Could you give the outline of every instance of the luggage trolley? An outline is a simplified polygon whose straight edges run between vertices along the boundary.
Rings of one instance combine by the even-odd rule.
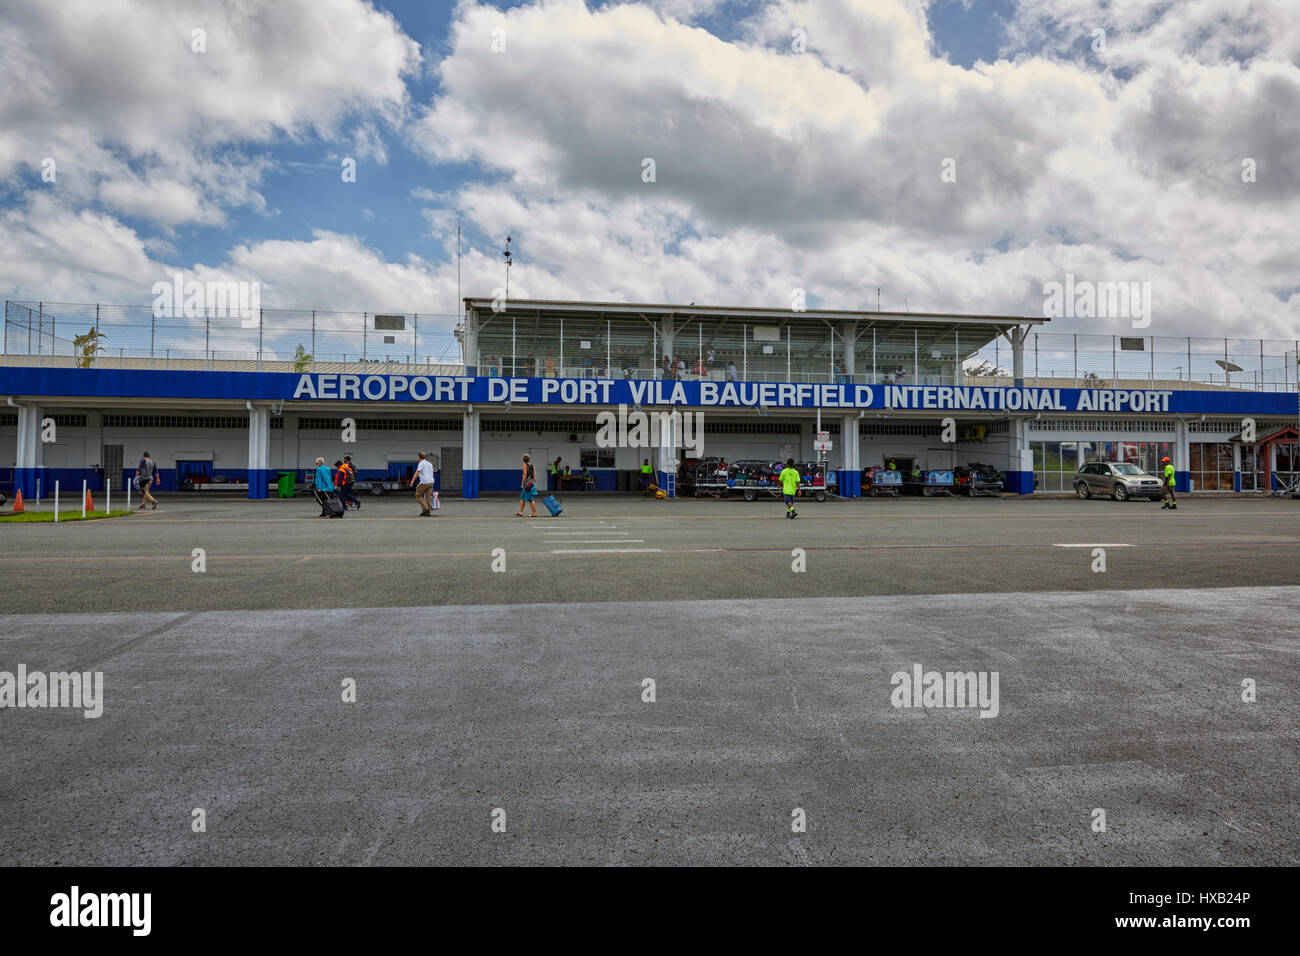
[[[698,497],[708,496],[716,498],[726,497],[734,486],[732,467],[724,458],[703,458],[689,465],[684,469],[691,484],[693,496]]]
[[[908,494],[918,494],[927,497],[938,495],[952,495],[955,484],[954,472],[950,470],[928,470],[921,472],[919,479],[909,475],[903,484],[903,491]]]
[[[864,495],[868,494],[874,497],[881,495],[899,496],[902,486],[902,473],[896,470],[889,470],[881,466],[870,466],[863,469],[861,480],[861,490]]]
[[[992,466],[976,462],[968,462],[966,466],[954,469],[957,491],[964,493],[971,497],[984,496],[1001,497],[1004,484],[1004,475]]]
[[[777,479],[772,471],[770,463],[756,460],[741,460],[733,463],[730,484],[733,490],[741,493],[745,501],[753,502],[759,494],[768,492]]]
[[[829,492],[827,465],[826,461],[796,462],[795,467],[799,470],[801,477],[798,488],[799,492],[798,497],[812,497],[819,502],[825,501]],[[779,484],[776,490],[779,496],[781,491]]]
[[[736,474],[733,487],[743,492],[744,500],[752,501],[762,494],[778,498],[783,497],[783,490],[779,478],[780,471],[785,467],[783,462],[737,462],[734,467]],[[795,463],[795,468],[801,473],[796,497],[811,497],[820,502],[824,502],[830,493],[827,481],[826,462],[804,461]]]

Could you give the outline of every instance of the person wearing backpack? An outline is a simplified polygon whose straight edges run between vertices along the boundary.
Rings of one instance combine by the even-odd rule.
[[[147,451],[144,451],[137,467],[136,474],[143,499],[137,510],[143,510],[150,504],[155,511],[159,503],[150,493],[150,488],[155,484],[157,472],[156,465]]]
[[[350,502],[358,511],[362,504],[355,493],[356,471],[351,462],[350,456],[345,455],[339,467],[337,489],[340,500],[346,505]]]

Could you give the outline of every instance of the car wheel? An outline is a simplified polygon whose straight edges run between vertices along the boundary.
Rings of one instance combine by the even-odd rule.
[[[1085,482],[1081,481],[1076,484],[1076,494],[1081,499],[1086,499],[1090,498],[1090,490]]]
[[[1114,500],[1121,502],[1128,500],[1129,495],[1124,486],[1117,484],[1113,491]]]
[[[383,493],[383,489],[381,485],[376,484],[371,487],[370,492],[373,496],[381,496]]]
[[[747,502],[753,502],[755,499],[755,493],[751,491],[746,491],[744,494],[744,500]]]
[[[820,503],[826,501],[826,495],[822,492],[818,492],[815,496],[816,501]]]

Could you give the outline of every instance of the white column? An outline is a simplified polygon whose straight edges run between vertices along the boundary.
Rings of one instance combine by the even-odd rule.
[[[268,486],[270,467],[270,409],[255,407],[249,410],[248,453],[248,498],[259,499],[268,497]]]
[[[464,412],[462,438],[462,498],[477,498],[479,494],[480,450],[480,413],[471,406]]]
[[[656,356],[656,366],[662,376],[662,360],[665,355],[672,359],[674,358],[674,322],[671,316],[660,320],[658,324],[659,338],[659,347],[661,354]]]
[[[26,498],[34,498],[37,490],[37,482],[43,468],[43,445],[41,441],[41,424],[43,413],[41,407],[24,405],[18,408],[18,421],[14,479],[16,488],[21,490]]]
[[[478,366],[477,328],[476,315],[475,309],[466,309],[462,342],[463,363],[467,366]]]
[[[856,369],[856,338],[857,322],[846,322],[841,327],[842,349],[842,363],[845,373],[850,376],[854,376]]]
[[[846,415],[841,418],[840,443],[843,462],[839,494],[844,497],[858,497],[860,493],[860,477],[861,473],[860,452],[859,420],[857,415]],[[850,482],[846,487],[845,481]]]
[[[1189,429],[1187,423],[1181,420],[1175,420],[1175,450],[1173,455],[1176,478],[1181,474],[1190,472],[1190,450]],[[1184,485],[1176,483],[1176,488],[1182,489]]]
[[[657,443],[655,447],[655,460],[656,470],[660,472],[676,474],[677,445],[679,437],[677,431],[681,425],[670,418],[659,427]]]

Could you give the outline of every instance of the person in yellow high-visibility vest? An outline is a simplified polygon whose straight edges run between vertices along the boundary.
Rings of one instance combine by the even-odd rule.
[[[779,474],[778,478],[782,485],[784,501],[787,507],[787,518],[793,519],[798,516],[794,508],[794,501],[797,494],[800,477],[800,473],[794,466],[794,460],[790,458],[785,462],[785,467]]]
[[[1169,457],[1162,458],[1163,469],[1162,496],[1165,500],[1162,505],[1162,509],[1176,510],[1177,506],[1174,490],[1175,472],[1174,468]]]
[[[640,469],[640,488],[645,494],[649,486],[652,482],[653,469],[648,459],[644,459]]]

